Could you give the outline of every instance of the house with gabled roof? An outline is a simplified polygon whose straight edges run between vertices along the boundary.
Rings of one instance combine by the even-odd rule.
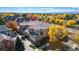
[[[0,52],[1,50],[4,51],[12,51],[14,48],[14,41],[11,37],[4,34],[1,34],[0,32]]]

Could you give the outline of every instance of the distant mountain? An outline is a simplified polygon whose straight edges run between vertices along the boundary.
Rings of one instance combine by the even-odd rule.
[[[75,14],[79,14],[79,8],[66,7],[0,7],[0,13],[9,13],[7,12],[12,13],[66,13]]]

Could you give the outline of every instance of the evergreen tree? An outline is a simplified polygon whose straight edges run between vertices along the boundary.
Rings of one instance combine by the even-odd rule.
[[[24,44],[22,42],[19,37],[16,38],[15,47],[15,51],[24,51],[25,47],[24,49]]]

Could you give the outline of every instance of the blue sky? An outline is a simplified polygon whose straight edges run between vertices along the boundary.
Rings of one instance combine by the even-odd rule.
[[[10,12],[23,13],[75,13],[75,14],[79,13],[79,8],[69,7],[0,7],[0,12]]]

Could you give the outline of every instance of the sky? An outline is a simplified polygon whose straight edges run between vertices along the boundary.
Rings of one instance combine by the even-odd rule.
[[[22,13],[67,13],[78,14],[79,12],[79,8],[75,7],[0,7],[0,12],[9,12]]]

